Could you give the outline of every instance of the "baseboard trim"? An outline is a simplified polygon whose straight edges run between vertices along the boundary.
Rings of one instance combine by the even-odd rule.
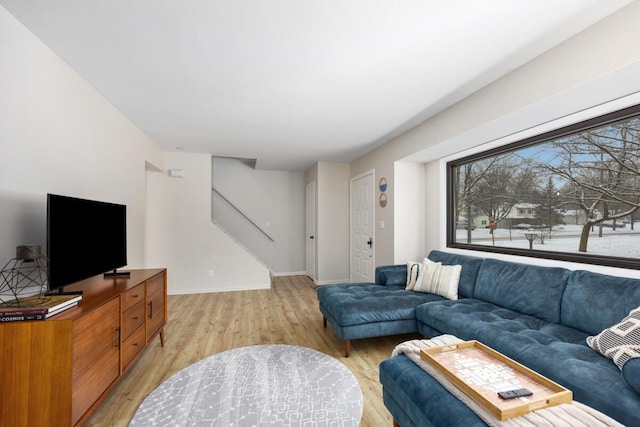
[[[304,271],[292,272],[273,272],[272,270],[271,275],[275,277],[288,276],[306,276],[308,272]]]
[[[270,285],[265,287],[266,286],[255,286],[247,285],[249,286],[235,287],[220,287],[216,288],[196,289],[192,289],[168,290],[168,295],[178,295],[199,294],[214,293],[225,292],[240,291],[255,290],[259,290],[270,289]]]
[[[317,285],[324,285],[335,284],[350,283],[349,279],[337,279],[339,280],[323,281],[315,281],[313,282]]]

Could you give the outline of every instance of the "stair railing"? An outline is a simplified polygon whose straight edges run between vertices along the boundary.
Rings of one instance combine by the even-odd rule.
[[[270,241],[274,242],[275,238],[270,234],[245,212],[235,203],[226,196],[218,189],[214,186],[212,186],[212,190],[217,194],[235,210],[247,220],[258,230],[267,237]]]

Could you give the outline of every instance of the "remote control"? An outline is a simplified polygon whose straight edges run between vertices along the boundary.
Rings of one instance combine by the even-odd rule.
[[[518,389],[499,392],[498,393],[499,397],[506,400],[520,397],[529,396],[533,394],[531,391],[525,388],[521,388],[523,389]]]

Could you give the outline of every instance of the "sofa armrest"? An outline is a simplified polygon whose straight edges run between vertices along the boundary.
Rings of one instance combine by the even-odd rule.
[[[407,276],[407,265],[388,265],[386,266],[380,266],[376,267],[375,274],[375,283],[378,285],[406,285]]]
[[[640,395],[640,357],[630,358],[623,366],[621,371],[623,378],[629,387],[634,390],[634,392]]]

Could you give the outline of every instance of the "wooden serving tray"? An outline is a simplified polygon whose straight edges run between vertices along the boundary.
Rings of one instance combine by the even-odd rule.
[[[515,361],[477,341],[467,341],[459,343],[431,348],[421,349],[421,358],[431,365],[456,386],[495,417],[502,421],[540,409],[564,403],[572,403],[572,392]],[[514,389],[526,388],[533,392],[533,396],[504,400],[497,395],[498,391]]]

